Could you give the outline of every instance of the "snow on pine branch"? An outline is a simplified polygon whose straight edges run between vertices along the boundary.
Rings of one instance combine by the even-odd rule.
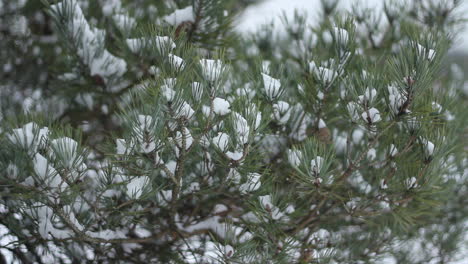
[[[82,140],[74,139],[65,132],[29,123],[6,132],[7,148],[0,155],[9,158],[2,183],[8,191],[8,206],[18,206],[22,213],[23,230],[18,237],[49,242],[70,252],[77,259],[85,259],[87,250],[93,253],[96,260],[167,261],[173,257],[191,263],[319,262],[328,258],[340,262],[373,261],[381,256],[375,244],[399,241],[398,231],[407,219],[413,220],[432,209],[421,200],[432,202],[433,190],[442,193],[446,180],[438,174],[449,169],[448,160],[442,157],[451,147],[445,133],[458,120],[446,117],[457,114],[442,96],[438,97],[430,89],[433,79],[424,82],[421,71],[435,72],[435,65],[442,54],[437,46],[405,42],[411,49],[384,51],[367,47],[367,39],[357,39],[351,24],[342,25],[329,16],[331,21],[316,28],[303,28],[296,22],[290,29],[290,38],[295,40],[298,49],[291,50],[291,43],[276,42],[266,34],[245,42],[247,46],[263,47],[264,59],[242,45],[229,50],[228,60],[214,51],[193,47],[188,43],[177,47],[171,36],[123,34],[121,41],[138,61],[131,69],[143,69],[118,108],[120,120],[108,112],[108,101],[121,103],[116,93],[103,105],[95,105],[94,98],[81,98],[90,111],[100,108],[97,121],[87,123],[88,128],[100,122],[105,123],[103,134],[86,131]],[[105,78],[107,84],[128,75],[126,62],[106,52],[104,45],[105,32],[92,27],[85,19],[77,1],[66,0],[52,6],[54,13],[65,17],[66,30],[72,32],[78,56],[92,72]],[[122,31],[132,30],[138,21],[126,15],[124,4],[117,0],[100,0],[104,15]],[[160,11],[165,22],[174,27],[187,22],[195,23],[197,6],[178,9],[170,5],[171,13]],[[361,223],[372,221],[384,234],[369,232]],[[96,137],[103,137],[106,143],[87,144]],[[358,244],[362,250],[346,247],[347,243]],[[258,59],[262,65],[253,66]]]
[[[124,60],[113,55],[105,48],[105,31],[94,27],[90,26],[83,13],[81,8],[76,0],[65,0],[51,6],[52,13],[56,18],[58,23],[65,23],[57,26],[64,27],[64,32],[71,42],[70,44],[73,50],[84,64],[88,67],[90,76],[98,76],[103,78],[104,82],[108,83],[120,78],[127,70],[127,64]]]

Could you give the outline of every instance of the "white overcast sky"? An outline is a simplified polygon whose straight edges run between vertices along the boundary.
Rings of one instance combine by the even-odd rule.
[[[284,12],[289,15],[293,14],[295,9],[302,11],[307,11],[311,24],[317,16],[321,8],[319,0],[265,0],[265,1],[255,5],[249,6],[239,20],[238,30],[242,32],[246,32],[255,30],[260,25],[274,20],[276,24],[280,24],[279,16]],[[340,8],[344,8],[349,9],[353,3],[357,2],[365,5],[381,9],[384,0],[341,0],[340,4]],[[468,27],[466,27],[464,31],[460,36],[461,41],[454,48],[454,50],[460,50],[468,53]],[[458,14],[466,14],[465,17],[468,17],[468,0],[463,0]]]

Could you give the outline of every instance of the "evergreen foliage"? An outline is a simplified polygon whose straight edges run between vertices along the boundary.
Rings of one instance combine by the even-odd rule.
[[[457,260],[466,244],[468,178],[466,93],[463,89],[464,76],[460,69],[443,61],[458,27],[463,21],[456,9],[460,1],[420,0],[404,5],[399,1],[386,1],[383,15],[357,5],[348,13],[337,10],[338,0],[322,0],[320,19],[316,25],[307,24],[306,14],[297,12],[293,18],[284,17],[285,32],[279,32],[267,25],[254,34],[239,37],[233,29],[237,16],[250,1],[190,0],[112,0],[12,1],[0,0],[0,57],[1,63],[0,114],[0,226],[4,231],[0,245],[0,262],[7,262],[6,255],[21,263],[448,263]]]

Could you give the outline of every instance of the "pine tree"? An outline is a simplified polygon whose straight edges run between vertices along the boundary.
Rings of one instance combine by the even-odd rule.
[[[0,179],[2,200],[0,210],[2,234],[0,261],[7,263],[7,256],[21,263],[450,263],[460,258],[465,241],[468,212],[464,202],[468,193],[466,139],[468,114],[463,86],[464,76],[460,69],[444,60],[458,26],[464,21],[457,11],[458,1],[421,0],[404,5],[397,1],[386,1],[383,14],[357,5],[348,13],[337,10],[338,0],[322,0],[320,19],[316,25],[307,24],[306,15],[299,12],[292,18],[284,18],[286,32],[278,32],[271,26],[264,26],[255,34],[240,37],[233,29],[237,16],[250,1],[189,0],[145,1],[106,0],[0,1],[0,57],[2,64],[0,97]]]

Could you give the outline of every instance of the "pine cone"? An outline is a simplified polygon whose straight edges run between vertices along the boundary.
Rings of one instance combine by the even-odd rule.
[[[186,33],[193,29],[194,23],[190,21],[185,21],[181,23],[177,26],[175,33],[175,37],[178,38],[182,32]]]
[[[332,142],[331,139],[331,135],[330,130],[326,127],[318,129],[318,130],[317,134],[316,134],[319,141],[323,143],[330,144]]]

